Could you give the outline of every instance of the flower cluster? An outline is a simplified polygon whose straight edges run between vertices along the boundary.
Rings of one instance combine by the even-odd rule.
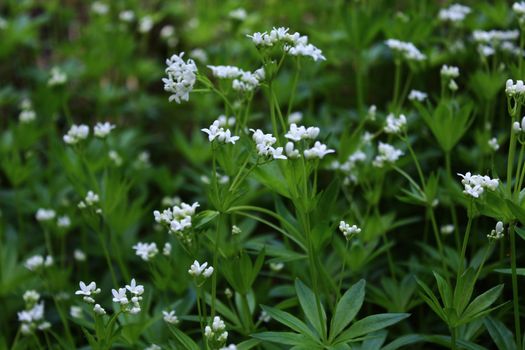
[[[82,295],[84,301],[90,304],[94,304],[95,302],[93,296],[98,294],[101,292],[101,288],[97,288],[96,282],[92,281],[87,285],[82,281],[79,282],[79,287],[80,289],[75,292],[75,295]]]
[[[100,200],[99,195],[94,192],[90,190],[86,194],[85,198],[78,203],[78,208],[83,209],[87,208],[88,207],[94,207],[99,201]],[[97,207],[96,211],[97,213],[101,213],[101,209]]]
[[[399,157],[403,155],[403,153],[401,150],[397,149],[391,145],[386,143],[379,142],[378,149],[378,153],[373,162],[374,167],[383,167],[387,163],[393,163],[399,159]]]
[[[331,167],[333,169],[342,171],[346,176],[344,180],[344,184],[347,185],[350,183],[357,183],[357,177],[354,171],[356,166],[358,162],[364,162],[367,158],[366,154],[362,150],[357,150],[348,156],[347,160],[343,163],[336,161],[332,162]]]
[[[231,131],[229,129],[225,129],[221,126],[221,121],[218,119],[211,124],[209,128],[204,128],[200,130],[207,134],[210,142],[216,140],[220,143],[230,143],[234,144],[241,137],[231,135]],[[224,121],[222,121],[222,124],[224,124]]]
[[[218,315],[213,318],[212,324],[205,327],[204,334],[207,339],[209,346],[213,349],[219,349],[223,346],[227,339],[229,333],[225,329],[226,327],[224,322]]]
[[[396,119],[395,114],[391,113],[387,116],[386,120],[386,124],[384,128],[384,131],[388,134],[399,134],[403,129],[406,126],[407,120],[404,114],[400,114]]]
[[[147,261],[148,261],[153,258],[157,255],[159,251],[157,247],[156,243],[152,242],[153,243],[147,243],[139,242],[132,247],[135,251],[137,256],[139,256],[142,260]]]
[[[294,142],[308,141],[315,140],[318,136],[321,130],[317,127],[310,127],[298,126],[294,123],[291,123],[288,132],[284,135],[289,141],[285,146],[285,152],[287,157],[292,159],[300,157],[300,152],[295,146]],[[325,155],[336,152],[334,150],[330,149],[319,141],[316,141],[313,147],[304,149],[302,153],[306,159],[322,159]],[[307,143],[302,142],[301,145],[305,145]]]
[[[252,91],[256,89],[265,78],[265,72],[263,68],[258,69],[252,73],[252,72],[245,71],[237,67],[233,66],[226,66],[222,65],[216,66],[208,65],[208,68],[211,69],[213,76],[220,79],[232,79],[232,88],[237,91]]]
[[[473,175],[468,171],[465,175],[457,173],[458,176],[462,177],[462,181],[461,181],[464,186],[464,193],[470,196],[475,198],[479,198],[487,188],[488,190],[495,191],[499,184],[499,179],[491,179],[489,176]]]
[[[89,128],[88,126],[83,124],[79,125],[74,124],[63,137],[64,142],[71,145],[76,144],[82,140],[84,140],[88,137],[89,133]]]
[[[272,134],[265,134],[259,129],[255,130],[250,128],[250,130],[253,134],[252,138],[256,145],[257,153],[261,156],[266,157],[270,157],[274,159],[287,159],[287,157],[283,155],[283,147],[279,147],[275,148],[273,146],[277,140]]]
[[[103,138],[107,137],[110,133],[116,126],[108,122],[103,122],[105,123],[97,123],[94,128],[94,134],[96,137]]]
[[[28,99],[24,99],[21,103],[21,111],[19,115],[19,121],[22,123],[29,123],[35,120],[36,118],[36,113],[33,109],[31,101]]]
[[[411,90],[408,96],[408,100],[413,101],[423,102],[424,101],[428,98],[428,94],[424,92],[417,90],[413,90],[415,89]]]
[[[197,201],[191,205],[183,202],[179,205],[176,205],[171,208],[166,209],[161,212],[157,210],[153,212],[156,223],[162,224],[168,227],[170,233],[176,234],[179,239],[180,239],[185,243],[190,244],[192,240],[190,235],[184,234],[185,230],[191,227],[192,223],[192,218],[199,204]]]
[[[447,8],[439,10],[438,18],[442,21],[446,21],[450,22],[457,23],[463,22],[465,18],[471,11],[469,7],[459,4],[453,4]]]
[[[513,30],[506,31],[494,30],[487,31],[477,30],[473,32],[473,39],[478,45],[478,50],[482,55],[486,57],[494,55],[497,50],[519,56],[523,54],[523,50],[518,47],[514,42],[519,38],[519,30]]]
[[[488,142],[488,146],[489,146],[491,150],[496,151],[498,151],[500,147],[500,146],[496,137],[492,137]]]
[[[37,221],[48,221],[53,220],[56,216],[56,212],[52,209],[39,208],[37,211],[35,216]]]
[[[66,83],[67,81],[67,77],[66,73],[62,71],[59,67],[53,67],[50,73],[51,75],[48,81],[48,86],[53,86],[62,85]]]
[[[504,226],[502,221],[498,221],[495,227],[495,229],[491,230],[490,234],[487,234],[487,238],[490,240],[498,240],[504,237]]]
[[[512,7],[513,11],[518,17],[519,22],[522,26],[523,23],[525,23],[525,2],[521,1],[523,2],[518,2],[514,3]]]
[[[24,293],[23,297],[25,304],[25,310],[21,311],[17,313],[19,322],[21,322],[21,326],[20,330],[22,334],[26,335],[30,335],[36,330],[45,330],[50,328],[51,324],[44,319],[44,303],[43,301],[39,303],[40,298],[40,294],[33,290],[29,290]]]
[[[525,116],[524,116],[521,121],[521,123],[517,121],[513,123],[513,124],[512,128],[514,132],[518,133],[522,133],[525,132]]]
[[[405,42],[395,39],[389,39],[384,43],[392,50],[408,61],[422,61],[426,59],[426,57],[414,44],[409,42]]]
[[[525,85],[523,81],[521,80],[517,80],[515,84],[512,79],[508,79],[506,82],[505,94],[506,93],[508,97],[515,97],[517,98],[525,96]]]
[[[132,279],[130,285],[127,285],[123,288],[116,289],[112,289],[113,302],[120,304],[122,312],[128,312],[132,314],[138,314],[141,310],[140,301],[143,299],[142,295],[144,292],[144,287],[141,285],[137,285],[135,279]],[[131,293],[130,294],[130,298],[128,298],[127,292]]]
[[[346,239],[349,240],[356,234],[358,234],[361,232],[361,228],[360,228],[355,225],[350,226],[349,224],[344,221],[340,221],[339,225],[339,229],[343,234]]]
[[[173,99],[177,103],[189,100],[189,94],[193,89],[193,87],[197,79],[196,72],[197,74],[197,68],[195,63],[192,59],[188,59],[185,63],[183,59],[184,51],[178,55],[175,54],[170,58],[166,60],[167,67],[165,71],[167,74],[167,78],[163,78],[162,80],[164,84],[164,90],[172,93],[169,98],[170,103]]]
[[[54,261],[53,257],[48,255],[49,256],[44,257],[41,255],[34,255],[26,260],[24,264],[25,267],[31,271],[36,271],[44,267],[49,267],[53,265]]]
[[[257,47],[270,47],[281,44],[285,53],[294,56],[305,56],[310,57],[315,61],[323,61],[327,59],[322,55],[322,51],[308,42],[308,37],[296,32],[293,34],[289,34],[289,28],[280,27],[278,28],[274,28],[269,32],[262,32],[264,33],[256,32],[251,35],[247,35]]]
[[[208,263],[206,262],[205,261],[202,265],[196,260],[195,260],[188,271],[189,274],[194,277],[197,278],[201,277],[208,278],[213,274],[214,270],[215,269],[211,266],[208,267]]]
[[[169,311],[163,310],[165,311],[162,311],[164,321],[169,324],[178,324],[179,322],[178,318],[176,315],[176,311],[174,310]]]

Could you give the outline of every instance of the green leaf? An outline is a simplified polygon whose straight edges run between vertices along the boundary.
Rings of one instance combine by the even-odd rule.
[[[263,304],[262,309],[265,311],[276,321],[281,323],[291,329],[297,332],[307,336],[314,340],[318,341],[318,338],[306,324],[302,321],[296,317],[291,314],[273,307],[265,306]]]
[[[452,306],[452,292],[450,284],[440,275],[436,272],[434,271],[433,273],[437,283],[439,292],[445,308],[451,308]]]
[[[494,271],[499,273],[508,274],[512,274],[512,269],[508,268],[504,268],[506,269],[495,269]],[[516,270],[516,274],[520,276],[525,276],[525,268],[517,268]]]
[[[176,339],[184,349],[189,350],[200,350],[199,346],[188,336],[183,332],[177,328],[169,325],[169,329]]]
[[[365,293],[365,288],[366,282],[362,279],[346,291],[339,301],[336,307],[335,313],[331,321],[330,328],[330,339],[334,339],[355,317],[363,304]]]
[[[317,300],[313,292],[304,284],[297,278],[295,282],[295,287],[298,298],[302,309],[306,317],[309,321],[314,327],[320,336],[326,333],[326,314],[321,303],[321,315],[319,315],[317,304]]]
[[[446,322],[446,316],[442,309],[442,307],[434,293],[431,290],[425,283],[420,280],[416,278],[416,281],[418,284],[423,290],[423,292],[419,294],[422,298],[430,307],[442,320]]]
[[[248,350],[253,348],[261,343],[260,340],[256,339],[250,339],[245,341],[244,341],[236,345],[237,350]]]
[[[516,226],[515,229],[515,231],[521,239],[525,240],[525,229],[521,228],[520,228]]]
[[[261,333],[253,334],[252,337],[260,340],[282,344],[289,345],[310,345],[316,348],[318,345],[308,340],[304,335],[290,332],[263,332]]]
[[[494,319],[490,317],[486,317],[483,321],[492,339],[498,348],[500,350],[516,350],[516,345],[514,341],[514,335],[501,321]]]
[[[461,315],[468,304],[471,298],[475,283],[475,279],[476,275],[475,271],[470,267],[464,271],[457,282],[456,287],[454,291],[453,305],[457,312]]]
[[[503,288],[503,284],[501,284],[492,288],[480,295],[472,301],[465,311],[462,318],[466,318],[471,320],[477,317],[477,315],[485,310],[496,301],[500,294]]]
[[[366,317],[365,318],[354,323],[349,329],[344,332],[336,339],[335,343],[346,342],[344,343],[351,341],[356,338],[376,331],[382,329],[399,322],[404,319],[411,315],[407,313],[387,313],[385,314],[379,314]]]

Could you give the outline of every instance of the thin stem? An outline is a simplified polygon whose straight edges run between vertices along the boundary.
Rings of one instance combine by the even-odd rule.
[[[442,267],[444,271],[445,273],[446,271],[446,277],[447,281],[449,280],[448,273],[448,268],[445,262],[446,258],[444,252],[443,244],[442,243],[440,234],[435,217],[433,209],[430,205],[427,208],[431,222],[436,242],[438,246],[438,250],[441,258]]]
[[[99,234],[97,235],[101,243],[105,257],[107,263],[111,274],[113,283],[116,289],[117,285],[118,287],[116,275],[112,265],[112,263],[107,246],[103,236]]]
[[[512,178],[514,161],[516,145],[517,138],[516,137],[516,133],[512,130],[512,126],[511,129],[511,137],[509,146],[509,150],[507,164],[507,182],[506,187],[509,198],[511,196],[512,182]]]
[[[393,96],[393,102],[394,108],[398,108],[397,107],[398,102],[400,85],[401,67],[401,63],[397,58],[395,61],[395,72]]]
[[[466,231],[464,237],[462,248],[460,256],[458,271],[457,276],[457,280],[459,280],[459,278],[463,272],[463,263],[465,259],[465,256],[469,238],[472,224],[472,205],[473,203],[471,198],[469,201],[468,215],[468,219]]]
[[[519,190],[519,183],[518,179],[522,178],[521,177],[521,174],[524,170],[522,164],[523,156],[524,154],[525,144],[521,144],[520,150],[518,158],[515,181],[514,186],[514,195],[518,195],[517,194]]]
[[[349,242],[349,240],[346,240],[345,249],[345,257],[343,258],[343,262],[340,274],[340,278],[339,280],[337,292],[338,292],[338,299],[339,299],[341,295],[341,291],[344,273],[346,265],[346,254],[348,250]]]
[[[457,349],[456,340],[456,329],[453,327],[450,328],[451,338],[451,348],[452,350],[456,350]]]
[[[286,117],[288,118],[290,116],[293,105],[294,100],[297,86],[298,80],[300,73],[300,64],[299,57],[297,57],[295,61],[296,63],[296,68],[293,81],[291,90],[290,95]]]
[[[457,250],[460,246],[459,229],[458,221],[457,217],[456,210],[452,197],[450,199],[450,210],[453,223],[454,227],[454,236]],[[446,151],[448,152],[445,152],[445,156],[446,170],[449,178],[449,182],[452,183],[453,180],[451,168],[451,160],[450,151]]]
[[[215,304],[216,300],[217,280],[218,260],[220,229],[222,214],[219,212],[217,221],[215,237],[215,245],[213,255],[213,267],[215,270],[212,276],[212,289],[211,312],[212,319],[215,315]]]
[[[518,286],[516,268],[516,255],[515,232],[515,223],[511,223],[509,227],[509,231],[511,250],[511,263],[512,281],[513,303],[514,313],[515,333],[517,349],[522,349],[521,340],[520,312],[519,307],[519,301]]]

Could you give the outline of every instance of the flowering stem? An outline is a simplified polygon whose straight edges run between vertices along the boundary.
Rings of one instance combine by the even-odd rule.
[[[108,249],[105,241],[103,236],[100,233],[97,235],[99,239],[103,249],[106,260],[107,263],[111,274],[113,283],[116,288],[118,286],[117,281],[117,280],[112,264]]]
[[[50,235],[49,231],[47,227],[44,227],[44,236],[47,250],[49,255],[53,256],[53,252],[52,247]]]
[[[457,249],[459,249],[460,245],[459,231],[459,227],[457,218],[456,209],[453,201],[451,197],[450,199],[450,210],[453,223],[454,227],[454,236]],[[449,179],[449,180],[451,184],[453,180],[451,168],[451,160],[450,151],[446,151],[445,153],[445,157],[446,169]]]
[[[198,286],[196,286],[197,294],[197,301],[196,299],[198,315],[199,317],[200,327],[202,334],[203,339],[205,339],[204,330],[205,325],[201,308],[201,294],[200,287]]]
[[[507,162],[507,182],[506,187],[509,198],[511,195],[511,189],[512,189],[511,185],[513,170],[514,161],[516,145],[517,140],[516,135],[511,125],[511,131],[510,129],[511,137],[509,145],[509,150]],[[517,113],[512,117],[513,121],[515,119],[515,115],[519,115]]]
[[[272,82],[270,81],[268,84],[268,91],[270,106],[270,113],[272,125],[273,132],[279,143],[279,136],[278,131],[277,124],[274,107],[273,90]]]
[[[451,348],[452,350],[456,350],[456,331],[455,327],[450,327],[451,339]]]
[[[348,251],[349,242],[348,238],[346,241],[344,255],[343,262],[340,274],[340,278],[339,280],[337,292],[338,294],[338,299],[339,299],[341,295],[341,291],[344,273],[346,265],[346,255]]]
[[[462,249],[461,251],[458,270],[457,273],[457,279],[458,281],[460,277],[463,272],[463,263],[465,259],[465,256],[471,229],[472,221],[472,215],[473,217],[472,209],[473,203],[472,199],[469,199],[468,218],[467,226],[463,241]]]
[[[212,289],[211,312],[212,319],[215,315],[215,308],[216,296],[217,284],[218,262],[219,241],[220,233],[220,229],[222,214],[219,212],[217,220],[216,232],[215,237],[215,246],[213,256],[213,267],[215,270],[212,276]]]
[[[520,179],[523,172],[523,168],[522,163],[524,153],[525,145],[525,144],[521,144],[520,152],[519,153],[515,179],[514,188],[514,195],[518,195],[520,188],[521,190],[521,186],[519,183],[518,179]]]
[[[511,223],[509,227],[509,231],[511,250],[511,263],[512,281],[513,303],[514,313],[515,333],[517,348],[522,350],[521,339],[520,312],[519,308],[517,276],[516,269],[516,256],[515,233],[515,223]]]

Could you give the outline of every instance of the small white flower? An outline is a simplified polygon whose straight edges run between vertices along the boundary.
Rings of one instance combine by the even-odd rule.
[[[56,216],[56,212],[52,209],[47,209],[41,208],[37,210],[36,217],[37,221],[42,221],[40,222],[53,220]]]
[[[70,316],[73,318],[82,318],[83,316],[83,311],[81,307],[77,306],[71,306],[70,309]]]
[[[91,6],[91,10],[95,13],[99,15],[104,15],[108,13],[109,9],[108,5],[100,1],[94,1]]]
[[[132,249],[134,249],[137,256],[139,256],[142,260],[147,261],[148,261],[153,258],[158,254],[158,249],[156,243],[152,242],[153,243],[145,243],[139,242],[133,246]]]
[[[303,118],[303,114],[300,112],[292,112],[288,117],[287,122],[288,120],[288,124],[297,123],[301,122],[301,121]]]
[[[408,96],[408,99],[411,101],[416,101],[421,102],[425,101],[428,97],[428,94],[424,92],[416,90],[412,89],[414,90],[411,90]]]
[[[280,262],[271,262],[270,264],[270,268],[271,270],[276,272],[281,271],[284,267],[284,263]]]
[[[162,250],[163,255],[168,256],[171,254],[172,248],[171,244],[168,242],[166,242],[163,247],[163,252]]]
[[[124,10],[119,13],[119,19],[124,22],[131,22],[134,20],[135,16],[134,12],[131,10]]]
[[[500,146],[499,147],[498,141],[496,137],[492,137],[488,142],[489,147],[494,151],[498,151]]]
[[[101,315],[105,315],[106,313],[106,311],[99,305],[101,304],[95,304],[93,308],[93,310],[96,314]]]
[[[228,129],[225,130],[220,124],[220,120],[218,119],[211,124],[209,128],[204,128],[200,130],[207,134],[210,142],[216,140],[221,143],[230,143],[234,144],[241,137],[237,136],[231,136],[231,131]]]
[[[451,6],[445,9],[441,9],[439,12],[438,17],[441,21],[447,21],[455,23],[459,23],[463,21],[467,15],[472,11],[468,6],[466,6],[459,4],[452,4]]]
[[[51,75],[49,80],[48,81],[48,85],[51,86],[64,85],[67,81],[67,77],[66,73],[62,71],[59,67],[53,67],[51,70]]]
[[[487,189],[493,191],[498,187],[499,183],[499,179],[491,179],[489,176],[473,175],[469,172],[464,175],[458,173],[458,176],[462,177],[462,181],[461,181],[464,186],[464,193],[470,196],[475,198],[479,198],[483,193]]]
[[[126,288],[120,288],[117,290],[112,288],[113,302],[118,303],[122,305],[125,305],[129,303],[129,301],[126,295]]]
[[[304,150],[303,154],[306,159],[320,159],[324,158],[324,156],[331,153],[335,153],[335,150],[331,149],[328,149],[326,145],[318,141],[316,141],[313,147],[309,149]]]
[[[402,151],[395,148],[392,145],[380,142],[379,141],[378,150],[378,154],[374,160],[372,164],[376,167],[383,167],[385,163],[393,163],[399,159],[399,157],[403,155]]]
[[[176,313],[175,310],[170,310],[172,311],[162,311],[163,316],[163,320],[167,323],[172,324],[178,324],[179,322],[178,318],[175,313]]]
[[[395,114],[391,113],[387,116],[386,120],[386,124],[384,128],[384,131],[388,134],[399,134],[407,124],[407,120],[404,114],[400,114],[396,119]]]
[[[63,228],[67,228],[71,226],[71,222],[70,218],[66,215],[65,215],[57,218],[57,226]]]
[[[25,267],[31,271],[34,271],[39,269],[43,267],[48,267],[53,265],[53,258],[50,256],[44,257],[40,255],[35,255],[26,260],[24,264]]]
[[[173,99],[177,103],[189,100],[189,94],[193,89],[196,79],[197,68],[193,60],[189,59],[185,62],[183,58],[184,53],[180,53],[179,55],[175,54],[170,58],[166,60],[167,67],[166,70],[167,78],[163,78],[164,86],[164,90],[173,94],[169,98],[170,103]]]
[[[208,267],[207,268],[208,264],[209,263],[205,262],[201,265],[196,259],[188,271],[189,274],[195,277],[203,276],[206,278],[210,277],[213,273],[214,272],[214,268],[212,266]]]
[[[498,221],[495,227],[495,229],[491,230],[491,233],[486,236],[490,239],[488,240],[498,240],[504,237],[504,226],[502,221]]]
[[[27,290],[23,295],[24,303],[32,305],[38,302],[40,298],[40,294],[37,291],[33,290]]]
[[[245,9],[241,8],[237,8],[237,9],[230,11],[228,15],[231,18],[236,20],[243,21],[246,19],[247,15],[247,13]]]
[[[342,232],[346,239],[349,239],[355,235],[361,232],[361,229],[355,225],[350,226],[350,225],[343,221],[340,221],[339,228],[340,231]]]
[[[295,159],[300,157],[300,155],[299,150],[295,149],[294,148],[294,143],[292,142],[287,142],[285,146],[285,152],[287,157],[291,159]]]
[[[445,77],[450,79],[459,77],[459,68],[455,66],[453,66],[443,65],[440,71],[441,76]]]
[[[135,279],[133,278],[130,283],[130,285],[127,285],[125,286],[127,290],[129,290],[130,293],[137,296],[141,295],[144,293],[144,289],[143,285],[137,285]]]
[[[81,262],[86,261],[86,255],[83,251],[79,249],[75,249],[74,252],[74,259],[77,261]]]
[[[420,52],[418,48],[414,44],[409,42],[405,42],[395,39],[388,39],[385,43],[391,50],[400,55],[405,59],[409,61],[422,61],[426,59],[426,56]]]
[[[150,16],[145,16],[141,18],[139,22],[139,32],[144,33],[148,33],[153,28],[154,22],[152,17]]]
[[[441,234],[447,235],[453,233],[455,229],[454,226],[455,225],[449,224],[447,225],[445,225],[441,226],[440,230]]]
[[[96,137],[103,138],[107,137],[110,133],[116,126],[108,122],[103,122],[105,123],[97,123],[94,128],[94,134]]]
[[[67,134],[63,136],[63,139],[65,143],[70,144],[76,144],[82,140],[84,140],[88,137],[89,133],[89,128],[87,125],[81,124],[83,125],[72,125]]]
[[[101,289],[96,287],[96,282],[92,281],[87,285],[82,281],[80,281],[79,284],[80,289],[75,292],[76,295],[80,295],[84,296],[84,300],[89,303],[94,303],[92,296],[100,293]]]

